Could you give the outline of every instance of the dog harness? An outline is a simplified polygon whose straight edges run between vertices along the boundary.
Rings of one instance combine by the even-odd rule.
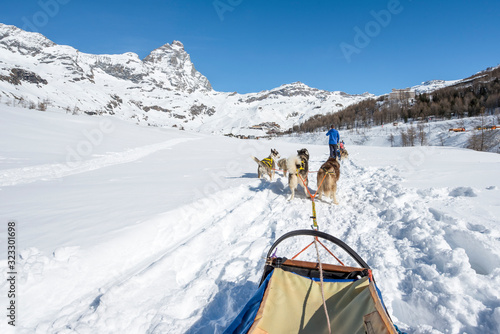
[[[262,162],[267,165],[271,168],[272,168],[273,163],[273,159],[270,157],[264,159],[260,162]]]
[[[301,160],[301,162],[300,166],[296,166],[298,167],[298,170],[303,170],[305,169],[304,165],[305,167],[305,163],[304,160]]]
[[[298,172],[292,174],[299,176],[300,169],[301,170],[305,170],[305,164],[304,160],[301,160],[301,164],[300,165],[296,165],[297,171]],[[308,179],[308,175],[306,175],[305,178],[306,181]]]
[[[334,175],[336,174],[335,171],[331,172],[329,172],[327,168],[323,167],[320,168],[326,173],[324,174],[328,174],[326,175],[330,174]]]

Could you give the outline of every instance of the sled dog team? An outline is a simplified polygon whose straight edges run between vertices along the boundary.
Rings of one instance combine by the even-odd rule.
[[[309,179],[309,151],[304,148],[297,151],[298,152],[287,159],[281,159],[277,150],[271,148],[271,153],[267,158],[260,160],[255,157],[251,156],[258,163],[258,177],[260,178],[267,173],[271,181],[274,179],[274,174],[277,165],[279,170],[283,171],[285,178],[288,173],[288,183],[291,193],[289,200],[293,200],[298,184],[302,186],[307,197],[309,196],[307,190]],[[330,157],[320,168],[317,173],[318,199],[321,199],[323,194],[332,199],[334,204],[339,204],[336,197],[337,185],[340,175],[340,165],[336,158]],[[345,151],[344,157],[347,157],[347,151]]]

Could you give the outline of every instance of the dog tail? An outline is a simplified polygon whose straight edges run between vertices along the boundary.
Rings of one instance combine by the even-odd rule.
[[[290,174],[297,174],[297,168],[296,166],[301,164],[301,160],[299,156],[295,155],[293,155],[289,157],[286,162],[287,169]]]
[[[252,159],[257,162],[257,164],[261,165],[261,161],[257,158],[253,156],[251,156]]]

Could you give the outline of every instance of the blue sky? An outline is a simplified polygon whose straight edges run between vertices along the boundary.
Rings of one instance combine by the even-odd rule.
[[[179,39],[184,45],[197,69],[208,78],[215,90],[220,91],[246,93],[275,88],[283,84],[300,81],[312,87],[333,91],[339,90],[352,94],[367,92],[378,94],[388,93],[393,88],[404,88],[432,79],[450,80],[464,78],[488,67],[500,65],[500,0],[465,1],[391,0],[356,1],[308,0],[301,1],[261,0],[188,0],[180,1],[158,0],[126,1],[108,0],[2,0],[0,14],[0,22],[39,32],[58,44],[70,45],[83,52],[98,54],[134,52],[144,59],[153,49]]]

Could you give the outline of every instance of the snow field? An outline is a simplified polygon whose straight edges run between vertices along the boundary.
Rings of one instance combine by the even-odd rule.
[[[18,333],[221,333],[255,291],[261,276],[266,252],[274,241],[286,232],[311,227],[311,202],[300,185],[294,201],[287,201],[290,194],[286,179],[278,172],[274,181],[257,179],[257,165],[249,156],[265,158],[273,147],[285,158],[305,146],[311,154],[310,170],[317,170],[327,158],[326,136],[311,144],[280,141],[246,141],[154,128],[145,128],[109,118],[114,130],[108,134],[73,166],[67,162],[68,146],[76,151],[80,142],[90,141],[83,131],[97,130],[104,118],[63,115],[3,107],[0,113],[0,218],[2,222],[0,240],[6,240],[5,227],[7,220],[16,219],[19,227]],[[338,192],[339,205],[334,205],[326,198],[315,203],[320,229],[346,242],[374,269],[374,275],[392,319],[402,329],[410,333],[496,333],[500,325],[500,238],[497,220],[500,214],[498,167],[499,155],[446,147],[428,149],[355,146],[346,141],[350,159],[342,161]],[[285,243],[278,251],[278,255],[291,257],[311,241]],[[316,189],[316,175],[311,173],[309,187],[312,194]],[[0,271],[6,272],[5,255],[0,255]],[[7,332],[6,322],[0,322],[0,332]],[[321,252],[322,261],[330,261],[328,254]],[[1,282],[0,291],[5,296],[5,282]],[[50,166],[64,166],[57,173]],[[305,258],[314,260],[316,255],[307,253]],[[345,262],[344,254],[336,254]]]

